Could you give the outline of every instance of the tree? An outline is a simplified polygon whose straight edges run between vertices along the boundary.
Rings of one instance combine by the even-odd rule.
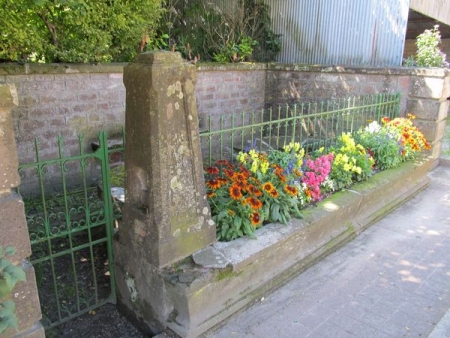
[[[161,14],[161,0],[0,0],[1,9],[0,20],[3,30],[0,34],[0,60],[9,61],[66,62],[93,62],[130,61],[136,54],[144,49],[145,43],[141,42],[154,36],[156,24]]]

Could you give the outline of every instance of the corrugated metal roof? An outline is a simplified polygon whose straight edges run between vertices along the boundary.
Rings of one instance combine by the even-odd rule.
[[[375,66],[401,66],[409,7],[409,0],[400,0],[396,1],[380,0],[263,0],[271,7],[271,15],[274,33],[282,34],[282,50],[277,61],[282,62],[293,62],[313,64],[368,65]]]

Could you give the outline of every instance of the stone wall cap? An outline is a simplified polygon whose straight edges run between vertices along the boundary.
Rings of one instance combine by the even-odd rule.
[[[132,63],[159,63],[163,64],[168,63],[171,65],[174,63],[180,63],[185,61],[181,56],[180,52],[160,51],[153,51],[149,52],[145,52],[138,55]]]

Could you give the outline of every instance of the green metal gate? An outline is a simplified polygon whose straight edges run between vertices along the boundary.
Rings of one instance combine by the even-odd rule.
[[[19,191],[23,195],[32,251],[31,262],[35,269],[44,325],[46,329],[51,328],[84,313],[91,311],[107,302],[116,302],[112,241],[115,223],[120,216],[120,209],[114,207],[115,203],[111,195],[110,175],[111,155],[124,152],[123,144],[110,150],[106,133],[100,132],[96,151],[92,152],[82,150],[86,147],[81,134],[75,142],[68,140],[65,147],[63,136],[57,139],[58,154],[52,158],[46,154],[39,140],[35,140],[35,161],[19,165],[19,172],[24,183]]]

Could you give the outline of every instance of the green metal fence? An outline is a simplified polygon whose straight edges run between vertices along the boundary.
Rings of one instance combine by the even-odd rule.
[[[373,121],[380,121],[383,116],[392,117],[398,116],[400,98],[400,94],[380,94],[367,96],[357,96],[344,99],[302,103],[290,105],[281,105],[277,107],[270,107],[257,112],[246,112],[207,117],[204,126],[207,130],[200,133],[204,163],[208,165],[219,159],[233,160],[239,151],[251,148],[262,150],[279,149],[291,142],[301,142],[302,146],[308,151],[332,145],[343,132],[354,132]]]
[[[111,148],[106,133],[101,132],[95,145],[96,151],[85,151],[89,146],[85,144],[83,136],[78,137],[77,146],[73,147],[73,142],[66,142],[72,146],[65,147],[63,138],[59,137],[57,141],[58,155],[53,158],[45,158],[45,152],[41,150],[39,139],[35,143],[35,162],[19,165],[19,173],[28,180],[33,176],[37,182],[37,189],[26,195],[19,190],[23,195],[32,251],[31,262],[35,269],[44,326],[48,329],[96,308],[107,302],[115,302],[116,298],[112,245],[112,237],[116,219],[120,218],[120,210],[113,206],[118,203],[111,197],[110,174],[111,158],[124,153],[123,143]]]

